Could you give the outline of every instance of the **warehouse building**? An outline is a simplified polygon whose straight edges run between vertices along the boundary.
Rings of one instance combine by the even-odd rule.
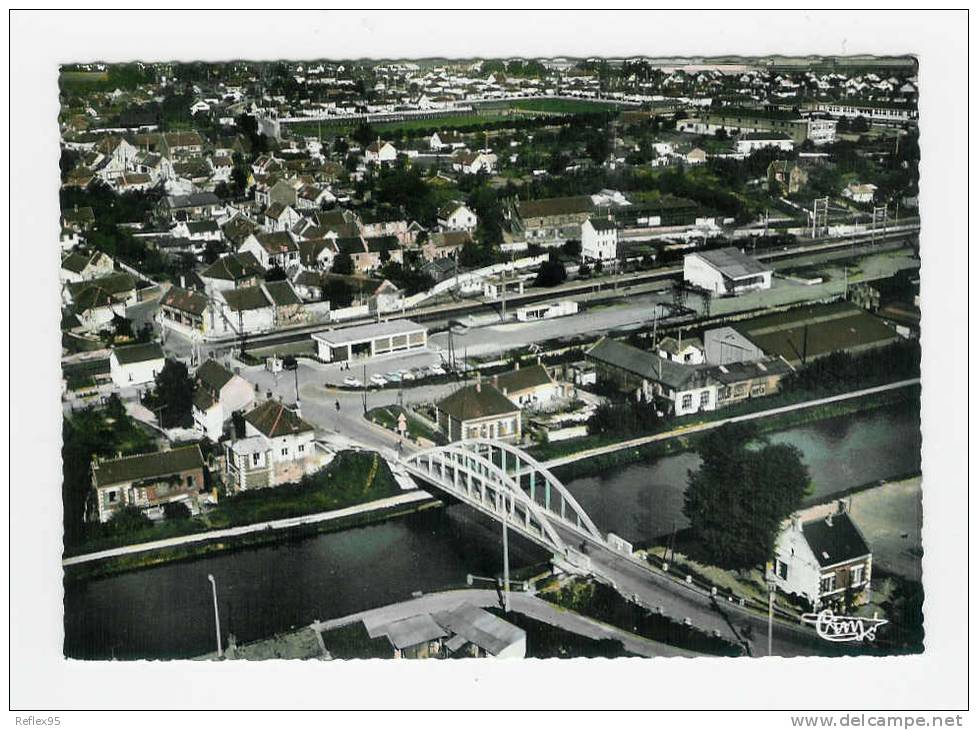
[[[399,319],[340,329],[330,330],[314,333],[312,336],[317,345],[317,357],[324,362],[345,362],[358,359],[427,348],[427,328],[408,319]]]
[[[772,269],[753,258],[746,255],[736,248],[730,247],[709,251],[705,251],[688,254],[684,257],[684,280],[690,284],[709,291],[715,296],[740,294],[752,290],[762,290],[771,288]]]

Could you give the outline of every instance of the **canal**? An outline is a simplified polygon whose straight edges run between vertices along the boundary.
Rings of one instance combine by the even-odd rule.
[[[431,510],[370,526],[242,550],[84,582],[67,581],[65,587],[65,654],[77,658],[184,658],[212,651],[214,643],[213,609],[208,573],[217,580],[223,634],[234,633],[239,641],[250,641],[298,626],[409,598],[414,591],[431,591],[464,584],[467,574],[493,576],[501,569],[499,527],[459,504],[443,510]],[[916,408],[898,405],[860,415],[828,420],[770,435],[773,441],[795,444],[801,450],[814,478],[814,497],[919,469],[921,436]],[[682,498],[688,470],[697,466],[696,454],[684,453],[630,465],[598,476],[573,479],[567,486],[600,528],[637,542],[683,528]],[[514,539],[511,552],[513,568],[546,558],[540,549]]]

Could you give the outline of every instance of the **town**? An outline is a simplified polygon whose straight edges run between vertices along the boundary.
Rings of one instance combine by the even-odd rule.
[[[66,654],[78,658],[384,658],[903,654],[923,651],[920,444],[920,326],[917,67],[912,57],[813,59],[543,59],[77,64],[61,68],[61,298]],[[826,610],[884,622],[873,642],[827,643],[804,616]],[[145,621],[134,621],[119,605],[123,573],[139,579]]]

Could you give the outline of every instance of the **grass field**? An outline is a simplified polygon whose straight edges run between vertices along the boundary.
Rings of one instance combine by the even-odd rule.
[[[86,88],[103,82],[108,79],[108,73],[103,71],[65,71],[60,73],[59,84],[62,89],[69,90],[74,90]]]
[[[527,99],[513,102],[510,108],[529,111],[536,111],[548,113],[571,114],[592,113],[614,111],[617,107],[613,104],[606,102],[577,99]]]

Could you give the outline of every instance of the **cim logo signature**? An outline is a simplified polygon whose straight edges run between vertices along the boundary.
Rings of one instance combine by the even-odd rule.
[[[830,608],[817,613],[804,613],[801,619],[803,623],[814,625],[819,636],[826,640],[834,642],[874,641],[878,628],[887,623],[887,619],[879,619],[875,613],[872,618],[841,616],[836,616]]]

